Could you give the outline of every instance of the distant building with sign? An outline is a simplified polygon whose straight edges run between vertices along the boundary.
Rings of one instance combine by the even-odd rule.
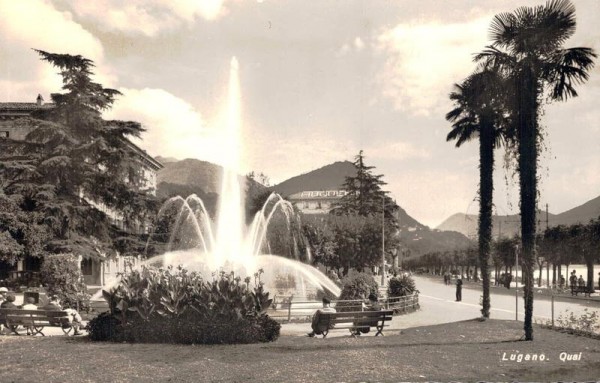
[[[304,214],[328,214],[334,203],[338,202],[342,197],[349,193],[344,190],[324,190],[322,191],[304,191],[290,195],[286,198]]]

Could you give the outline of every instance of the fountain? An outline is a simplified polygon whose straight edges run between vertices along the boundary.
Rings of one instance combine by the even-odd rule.
[[[225,133],[227,137],[222,149],[224,156],[223,166],[224,170],[219,198],[219,203],[214,227],[203,201],[195,195],[184,197],[174,197],[165,202],[158,215],[159,226],[163,227],[168,236],[166,253],[150,258],[145,263],[163,265],[182,265],[184,268],[202,273],[205,278],[210,278],[217,271],[232,271],[238,276],[242,277],[251,275],[260,269],[264,270],[263,281],[267,290],[275,293],[274,281],[277,275],[291,275],[297,281],[295,295],[297,299],[301,297],[306,298],[307,290],[327,290],[339,297],[340,289],[330,279],[317,269],[298,260],[299,220],[291,204],[276,194],[271,194],[260,211],[256,213],[250,225],[245,225],[243,189],[239,179],[240,170],[241,134],[239,69],[237,61],[234,57],[231,62]],[[280,230],[277,236],[279,240],[285,239],[292,250],[293,258],[271,254],[270,244],[266,237],[274,225]]]

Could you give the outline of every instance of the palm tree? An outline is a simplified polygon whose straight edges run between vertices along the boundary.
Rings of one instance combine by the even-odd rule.
[[[480,207],[478,227],[479,240],[479,258],[482,276],[483,294],[483,307],[481,311],[484,318],[489,318],[490,312],[490,293],[489,258],[491,246],[492,234],[493,171],[494,167],[494,149],[500,145],[502,136],[502,127],[507,119],[504,99],[504,80],[497,72],[490,70],[483,70],[472,75],[459,85],[455,85],[456,90],[449,95],[454,102],[456,107],[445,116],[448,121],[453,122],[451,131],[447,136],[447,141],[456,140],[456,147],[460,147],[465,142],[479,136],[480,172]]]
[[[537,166],[539,146],[542,140],[539,127],[541,101],[544,91],[548,91],[549,99],[561,101],[577,96],[574,86],[585,82],[588,78],[588,72],[593,66],[593,59],[596,55],[591,48],[562,48],[563,43],[575,32],[575,8],[569,0],[551,0],[544,5],[533,7],[520,7],[512,13],[503,13],[495,16],[490,27],[490,32],[493,43],[475,58],[486,64],[502,68],[513,80],[515,95],[515,125],[512,134],[513,149],[518,161],[524,282],[525,318],[524,327],[526,340],[533,340],[532,316],[533,310],[533,273],[535,254],[537,179]]]

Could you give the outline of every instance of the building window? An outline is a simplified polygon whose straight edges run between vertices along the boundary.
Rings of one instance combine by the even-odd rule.
[[[9,138],[9,131],[0,131],[0,138]]]
[[[93,261],[90,259],[83,259],[81,262],[81,271],[83,275],[88,275],[88,276],[93,274]]]

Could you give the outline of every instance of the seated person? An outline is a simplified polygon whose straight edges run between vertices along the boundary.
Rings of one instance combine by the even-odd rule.
[[[11,294],[7,295],[6,300],[0,304],[0,308],[7,309],[14,309],[18,308],[18,306],[14,304],[16,298],[14,294]],[[4,323],[0,323],[0,334],[4,334],[6,329],[2,328],[6,325]]]
[[[24,304],[23,304],[21,308],[25,310],[37,310],[38,308],[36,304],[35,303],[35,298],[31,297],[27,297]]]
[[[35,303],[35,298],[31,297],[27,297],[25,300],[25,304],[21,305],[21,309],[26,310],[37,310],[38,308],[36,304]],[[34,334],[35,336],[35,334],[32,327],[27,327],[27,335]]]
[[[60,304],[59,297],[56,295],[52,295],[49,301],[46,305],[42,307],[42,309],[50,311],[60,311],[62,310],[62,306]]]
[[[8,289],[5,287],[0,287],[0,303],[2,303],[6,300],[8,293]]]
[[[58,296],[56,295],[52,295],[48,304],[43,307],[44,310],[63,311],[67,312],[71,326],[74,330],[74,335],[81,335],[80,329],[82,323],[82,319],[80,315],[76,310],[69,308],[63,309]]]
[[[369,299],[369,303],[363,306],[363,311],[380,311],[382,308],[378,301],[376,294],[371,293],[368,298]],[[354,331],[354,335],[360,335],[361,333],[366,334],[371,330],[368,326],[363,328],[358,328]],[[369,323],[365,323],[365,327],[367,325],[372,326],[376,326],[378,321],[374,320],[373,322]]]
[[[325,297],[322,299],[323,308],[316,311],[312,318],[311,327],[312,331],[306,335],[313,338],[316,335],[321,335],[325,331],[329,329],[323,326],[320,322],[320,313],[335,313],[336,311],[334,308],[330,307],[330,300]]]
[[[16,299],[15,295],[13,294],[9,294],[6,298],[6,300],[0,304],[0,308],[18,308],[18,306],[14,303]]]

